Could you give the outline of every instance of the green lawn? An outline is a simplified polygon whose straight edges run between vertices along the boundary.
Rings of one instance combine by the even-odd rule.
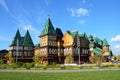
[[[44,72],[35,72],[37,73],[33,72],[0,72],[0,80],[120,80],[120,70],[116,71],[116,70],[112,71],[101,71],[85,72],[48,72],[50,73]]]

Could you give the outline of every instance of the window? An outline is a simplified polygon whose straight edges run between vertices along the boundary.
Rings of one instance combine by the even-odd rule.
[[[24,52],[24,56],[27,56],[27,52]]]
[[[19,52],[19,56],[22,56],[22,52]]]
[[[13,52],[13,56],[16,56],[16,52],[14,50]]]
[[[28,56],[31,56],[31,52],[28,52]]]
[[[62,48],[61,50],[61,54],[64,54],[64,50]]]

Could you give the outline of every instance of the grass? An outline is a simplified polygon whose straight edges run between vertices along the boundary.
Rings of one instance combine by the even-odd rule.
[[[112,71],[100,71],[84,72],[36,72],[38,73],[32,72],[0,72],[0,80],[120,80],[120,70],[116,71],[116,70]]]

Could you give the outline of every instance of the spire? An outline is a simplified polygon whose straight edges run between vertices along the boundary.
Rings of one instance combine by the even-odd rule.
[[[42,32],[40,36],[42,36],[48,34],[55,34],[56,36],[56,32],[54,28],[50,19],[50,15],[48,15],[48,18]]]
[[[34,46],[33,42],[30,35],[29,31],[27,29],[26,35],[25,33],[24,41],[23,45],[26,46]]]
[[[50,18],[50,14],[48,14],[48,20]]]
[[[109,46],[109,45],[106,39],[104,39],[103,42],[103,46]]]
[[[19,40],[19,44],[17,45],[22,46],[21,37],[19,30],[20,29],[18,29],[14,38],[11,45],[9,46],[16,46],[17,42],[17,38]]]
[[[91,36],[90,34],[88,38],[93,38],[92,34]]]

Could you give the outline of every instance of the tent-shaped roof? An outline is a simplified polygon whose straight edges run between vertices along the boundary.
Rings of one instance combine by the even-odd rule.
[[[87,36],[85,32],[79,34],[80,38],[87,38]]]
[[[32,46],[33,48],[34,45],[29,32],[28,29],[25,35],[23,45],[26,46]]]
[[[16,46],[17,44],[17,39],[18,41],[18,45],[21,46],[22,46],[22,42],[21,37],[19,30],[17,30],[16,34],[10,46]]]
[[[93,38],[92,34],[91,36],[90,34],[88,38]]]
[[[109,46],[109,45],[106,39],[104,39],[103,42],[103,46]]]
[[[54,28],[50,19],[49,17],[48,20],[47,20],[42,32],[40,35],[41,36],[48,34],[55,34],[56,36],[56,32]]]

